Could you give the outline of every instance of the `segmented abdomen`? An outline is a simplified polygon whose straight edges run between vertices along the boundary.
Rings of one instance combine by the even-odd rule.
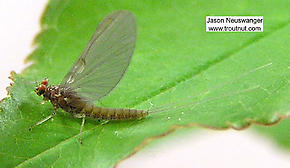
[[[82,113],[86,115],[88,117],[100,119],[111,120],[124,120],[137,119],[145,117],[148,115],[148,111],[144,110],[129,109],[119,108],[109,108],[99,107],[92,105],[86,105],[81,112]]]
[[[100,119],[111,120],[122,120],[137,119],[142,118],[148,115],[148,111],[144,110],[129,109],[117,108],[112,108],[98,107],[92,104],[85,101],[75,93],[68,90],[63,91],[63,93],[61,92],[58,86],[51,86],[53,87],[49,87],[44,97],[50,100],[53,105],[58,108],[60,108],[59,107],[68,112],[74,115],[75,114],[85,114],[87,118],[88,117]]]

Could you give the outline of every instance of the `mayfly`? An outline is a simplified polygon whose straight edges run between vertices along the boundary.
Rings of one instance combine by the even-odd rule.
[[[54,107],[53,113],[44,119],[31,126],[30,130],[34,127],[43,123],[56,115],[56,110],[60,108],[77,118],[81,118],[82,120],[79,136],[79,143],[86,117],[102,120],[121,120],[140,119],[145,117],[152,113],[174,110],[184,110],[184,108],[193,108],[197,105],[203,103],[254,90],[259,89],[259,85],[244,90],[240,90],[204,100],[196,101],[191,101],[192,98],[207,94],[210,91],[216,90],[241,78],[273,64],[271,63],[255,68],[227,81],[224,83],[191,98],[188,103],[180,102],[176,102],[168,104],[149,110],[143,110],[120,108],[108,108],[95,106],[94,102],[105,96],[113,90],[122,78],[129,64],[135,48],[137,27],[134,15],[127,11],[121,11],[112,13],[103,19],[96,30],[86,48],[77,60],[59,85],[48,85],[48,79],[44,79],[35,89],[36,94],[51,102]]]
[[[48,85],[48,79],[44,79],[36,88],[35,91],[38,96],[43,96],[43,100],[49,100],[54,107],[53,113],[49,116],[33,125],[30,129],[50,119],[56,115],[56,110],[60,108],[78,118],[82,118],[82,122],[79,135],[79,142],[86,117],[104,120],[123,120],[143,118],[148,115],[148,110],[142,110],[118,108],[107,108],[95,106],[93,102],[107,95],[111,91],[112,91],[122,78],[129,64],[134,51],[136,40],[136,32],[137,30],[135,18],[133,14],[127,11],[122,10],[110,14],[103,19],[96,30],[86,48],[74,64],[70,70],[65,76],[60,85]]]

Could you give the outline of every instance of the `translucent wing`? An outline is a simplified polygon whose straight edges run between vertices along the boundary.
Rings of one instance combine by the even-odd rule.
[[[89,100],[94,101],[108,94],[119,82],[126,70],[130,62],[131,57],[134,51],[136,40],[136,23],[134,15],[127,11],[117,11],[107,16],[99,25],[91,40],[88,44],[86,48],[67,74],[62,81],[61,86],[68,88],[85,98]]]

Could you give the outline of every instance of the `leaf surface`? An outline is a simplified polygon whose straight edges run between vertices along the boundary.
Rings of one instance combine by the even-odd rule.
[[[274,126],[268,127],[261,126],[257,126],[253,127],[256,132],[257,130],[259,134],[260,133],[264,135],[270,139],[278,145],[284,149],[290,151],[290,141],[289,143],[290,136],[289,131],[290,125],[290,121],[289,119],[287,120],[282,120],[282,122]]]
[[[243,1],[185,1],[181,3],[177,1],[136,1],[124,0],[116,2],[108,1],[87,1],[75,0],[61,1],[53,0],[48,5],[42,19],[42,31],[35,40],[37,48],[26,60],[35,62],[21,74],[12,76],[15,81],[13,87],[9,88],[10,95],[1,102],[0,121],[0,166],[8,167],[112,167],[120,160],[137,151],[154,137],[159,138],[179,128],[197,126],[218,129],[225,129],[231,127],[238,129],[242,129],[256,122],[267,125],[278,122],[282,118],[289,117],[289,68],[288,1],[270,2],[259,1],[255,3]],[[127,9],[136,15],[138,22],[138,32],[137,47],[131,63],[127,72],[115,90],[101,101],[101,106],[112,107],[125,107],[156,110],[159,106],[171,108],[163,112],[155,113],[142,120],[126,121],[117,121],[104,125],[92,120],[86,121],[83,137],[83,145],[79,144],[77,140],[81,121],[73,118],[60,110],[55,118],[37,127],[29,133],[28,128],[34,123],[51,114],[53,108],[50,103],[41,104],[42,100],[33,91],[35,85],[32,81],[37,81],[49,76],[50,83],[55,84],[60,83],[66,73],[85,47],[100,21],[108,14],[118,9]],[[211,15],[263,15],[265,20],[263,33],[205,33],[205,16]],[[173,109],[180,106],[185,107]]]

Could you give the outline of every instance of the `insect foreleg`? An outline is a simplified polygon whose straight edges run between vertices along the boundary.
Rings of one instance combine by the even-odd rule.
[[[58,109],[55,108],[52,114],[47,117],[44,119],[36,123],[29,128],[29,131],[31,131],[33,127],[34,127],[43,123],[52,118],[56,115],[56,110]]]

